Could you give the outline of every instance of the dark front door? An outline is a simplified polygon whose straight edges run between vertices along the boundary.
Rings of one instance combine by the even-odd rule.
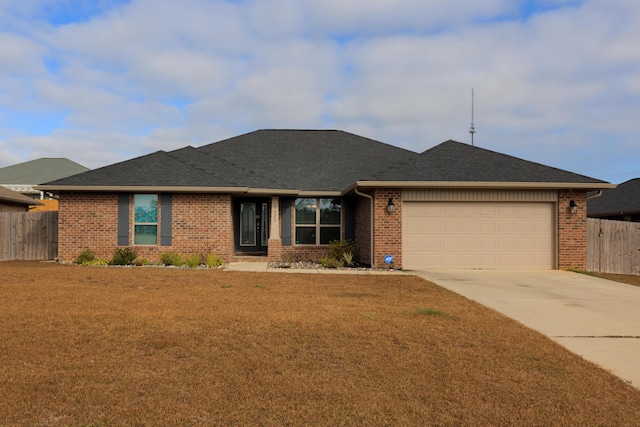
[[[236,218],[235,227],[236,252],[248,255],[265,255],[267,252],[267,245],[269,234],[268,226],[269,224],[269,210],[268,199],[237,199],[235,205]]]

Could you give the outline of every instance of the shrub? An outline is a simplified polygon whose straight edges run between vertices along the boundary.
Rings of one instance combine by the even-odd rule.
[[[193,268],[197,268],[201,263],[201,261],[202,257],[200,253],[197,253],[192,255],[185,258],[184,262],[188,267]]]
[[[116,248],[113,255],[112,259],[110,263],[112,265],[131,265],[137,256],[136,252],[132,248],[128,247],[122,248]]]
[[[323,267],[328,268],[338,268],[343,266],[344,265],[342,260],[328,257],[329,256],[324,256],[326,257],[322,257],[318,260]]]
[[[148,259],[140,258],[142,259],[137,259],[134,261],[134,265],[137,266],[143,266],[150,265],[150,261],[146,260]]]
[[[86,249],[76,258],[75,263],[80,264],[87,264],[95,260],[95,254],[92,250],[88,249]]]
[[[224,264],[222,260],[215,254],[208,254],[206,258],[206,265],[210,268],[215,268]]]
[[[289,264],[291,264],[299,262],[302,260],[301,256],[295,251],[289,251],[281,254],[281,262]]]
[[[162,264],[170,266],[180,266],[184,265],[184,260],[182,255],[178,252],[168,252],[160,255],[160,260]]]
[[[357,257],[358,245],[351,239],[346,240],[334,240],[329,242],[328,252],[326,257],[332,259],[339,261],[341,264],[352,265]]]

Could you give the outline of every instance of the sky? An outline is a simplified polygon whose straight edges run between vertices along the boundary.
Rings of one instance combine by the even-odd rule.
[[[167,151],[191,145],[196,147],[259,129],[339,129],[420,153],[448,139],[471,144],[472,90],[474,94],[474,145],[614,183],[640,177],[640,2],[632,0],[287,0],[0,0],[0,167],[44,157],[66,157],[92,169],[161,150]]]

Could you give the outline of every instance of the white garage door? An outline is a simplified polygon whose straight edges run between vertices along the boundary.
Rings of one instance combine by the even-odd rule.
[[[403,207],[403,268],[411,269],[553,269],[555,265],[554,222],[554,204],[535,202],[404,202]]]

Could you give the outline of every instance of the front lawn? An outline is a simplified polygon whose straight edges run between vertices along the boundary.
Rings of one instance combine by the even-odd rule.
[[[250,273],[204,270],[64,266],[51,263],[0,262],[0,425],[74,426],[79,425],[396,425],[640,425],[640,391],[577,356],[543,336],[491,310],[414,276],[392,276]]]

